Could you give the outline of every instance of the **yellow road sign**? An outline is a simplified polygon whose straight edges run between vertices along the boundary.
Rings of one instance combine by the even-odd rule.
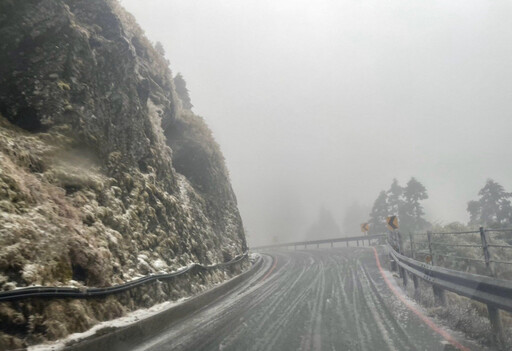
[[[367,223],[362,223],[361,226],[361,232],[368,232],[369,230],[369,224]]]
[[[388,226],[389,230],[394,230],[398,229],[398,220],[397,216],[389,216],[391,217],[387,217],[386,224],[387,222],[387,228]]]

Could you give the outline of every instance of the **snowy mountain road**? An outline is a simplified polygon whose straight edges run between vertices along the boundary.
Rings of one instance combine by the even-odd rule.
[[[437,325],[441,324],[423,315],[422,308],[401,294],[393,276],[379,267],[384,264],[383,256],[379,259],[373,248],[352,248],[344,248],[273,252],[268,255],[263,255],[265,268],[248,281],[215,302],[169,327],[166,332],[137,346],[136,350],[162,351],[167,350],[456,350],[483,349],[460,335]]]

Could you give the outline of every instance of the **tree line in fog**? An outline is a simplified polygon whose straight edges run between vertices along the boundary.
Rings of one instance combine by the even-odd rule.
[[[406,232],[419,232],[431,229],[435,226],[424,218],[425,213],[422,201],[428,199],[427,188],[413,176],[404,187],[394,178],[389,189],[381,191],[377,197],[369,214],[370,234],[387,232],[386,218],[393,215],[398,216],[400,230]],[[470,220],[467,224],[468,228],[482,226],[492,228],[505,228],[512,227],[512,206],[511,201],[512,193],[506,192],[503,186],[489,178],[478,193],[479,199],[468,201],[467,210],[470,216]],[[453,227],[453,223],[449,225]]]

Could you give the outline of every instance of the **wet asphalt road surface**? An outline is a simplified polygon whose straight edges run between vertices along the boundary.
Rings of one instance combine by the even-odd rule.
[[[438,333],[428,326],[390,290],[377,266],[373,248],[351,247],[343,248],[269,252],[262,255],[264,260],[263,268],[251,279],[230,293],[194,314],[170,327],[166,332],[138,346],[136,350],[160,351],[183,350],[380,350],[458,350]],[[446,331],[462,345],[472,350],[483,349],[459,334],[442,328],[442,322],[434,321],[442,329]],[[383,268],[388,266],[383,253],[380,258]],[[388,280],[394,282],[394,278],[387,272]],[[421,313],[422,308],[411,302]]]

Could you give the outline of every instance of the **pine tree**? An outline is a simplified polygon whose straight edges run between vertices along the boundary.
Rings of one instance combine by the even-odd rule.
[[[387,231],[386,223],[386,219],[389,214],[388,207],[387,199],[387,195],[385,191],[381,191],[379,195],[375,201],[371,211],[369,215],[370,217],[369,222],[370,228],[369,232],[372,234],[376,234],[383,233]]]
[[[335,238],[340,237],[341,233],[340,229],[333,216],[331,212],[325,208],[321,206],[318,216],[317,220],[313,223],[309,229],[306,234],[309,239],[320,239]]]
[[[388,211],[390,215],[396,215],[400,217],[404,202],[402,198],[404,190],[399,184],[396,178],[394,178],[390,188],[387,192]]]
[[[175,88],[178,95],[182,102],[184,108],[190,110],[191,110],[193,106],[189,95],[189,90],[187,89],[186,82],[181,74],[182,73],[178,73],[174,79]]]
[[[488,179],[484,187],[479,192],[480,199],[468,202],[467,210],[470,214],[470,224],[477,225],[497,227],[510,225],[512,217],[512,206],[509,199],[512,195],[511,193],[507,193],[500,184],[491,179]]]
[[[359,235],[360,231],[360,224],[366,220],[370,208],[366,206],[361,206],[358,202],[354,201],[346,210],[343,220],[343,227],[342,225],[343,234],[347,236],[354,236]]]
[[[156,51],[163,57],[165,57],[165,50],[161,42],[157,41],[154,46]]]
[[[420,202],[428,198],[427,190],[422,184],[413,177],[412,177],[407,184],[404,190],[403,195],[404,201],[402,213],[399,219],[401,223],[400,226],[403,231],[421,231],[430,225],[423,217],[425,213],[424,212],[423,207]]]

